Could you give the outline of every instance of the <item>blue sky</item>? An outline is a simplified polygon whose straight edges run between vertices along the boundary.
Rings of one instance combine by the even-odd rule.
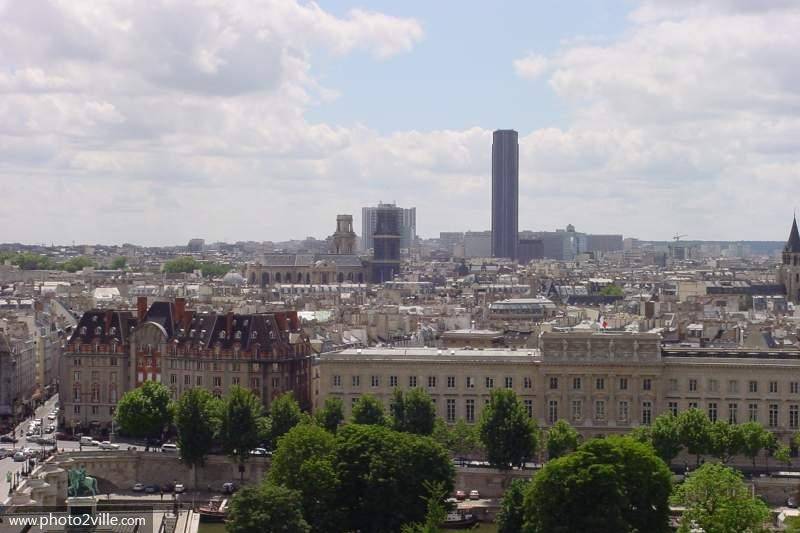
[[[264,241],[330,235],[337,214],[352,213],[358,228],[361,207],[389,200],[417,208],[418,233],[436,237],[440,231],[489,230],[491,132],[500,127],[520,132],[520,229],[550,230],[572,224],[580,231],[665,240],[677,233],[708,240],[785,240],[800,190],[800,31],[800,4],[795,0],[593,0],[491,2],[421,1],[309,2],[305,0],[193,0],[26,2],[0,0],[0,183],[5,197],[0,215],[0,242],[176,244],[192,238]]]
[[[606,41],[625,31],[631,3],[623,1],[587,0],[573,1],[485,2],[448,0],[444,1],[370,2],[368,8],[399,17],[413,17],[421,22],[426,35],[411,53],[378,63],[366,53],[358,53],[333,62],[320,61],[315,67],[321,82],[341,93],[337,100],[309,109],[308,119],[343,124],[364,123],[385,134],[397,130],[461,129],[478,126],[490,129],[513,128],[525,133],[546,126],[562,127],[567,123],[569,110],[551,91],[545,80],[529,81],[515,76],[512,61],[530,51],[546,55],[557,52],[562,42],[579,40]],[[322,6],[344,17],[349,9],[364,5],[352,2],[323,2]]]

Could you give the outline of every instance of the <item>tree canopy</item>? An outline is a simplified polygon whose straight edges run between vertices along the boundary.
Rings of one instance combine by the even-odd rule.
[[[291,392],[287,392],[272,401],[270,408],[270,420],[271,428],[270,433],[271,437],[270,441],[273,448],[276,444],[278,439],[299,423],[301,418],[301,411],[298,403],[294,398]]]
[[[486,449],[488,461],[495,467],[501,469],[509,469],[513,466],[521,466],[535,454],[537,447],[537,428],[534,420],[528,417],[526,410],[513,391],[509,389],[492,390],[489,402],[482,412],[478,430],[480,438]]]
[[[250,451],[257,447],[259,443],[261,414],[262,408],[260,400],[250,391],[238,386],[233,386],[229,391],[223,402],[220,436],[224,452],[242,464],[249,459]]]
[[[555,459],[567,453],[575,450],[578,446],[580,442],[580,434],[566,421],[560,419],[548,430],[545,438],[547,451],[549,459]]]
[[[669,499],[671,488],[671,475],[666,465],[655,453],[652,447],[628,437],[610,437],[589,440],[572,453],[548,462],[534,478],[525,495],[525,531],[533,533],[569,533],[577,531],[645,532],[659,533],[668,531]]]
[[[195,468],[195,489],[196,487],[196,467],[201,466],[205,463],[205,459],[212,447],[214,438],[218,430],[219,421],[216,417],[219,411],[215,404],[219,401],[207,390],[200,388],[193,388],[184,392],[178,400],[175,410],[175,423],[178,433],[177,441],[180,451],[180,459],[186,464]]]
[[[244,487],[236,493],[229,504],[226,528],[227,533],[309,533],[312,529],[303,517],[299,492],[282,486],[269,483],[263,483],[259,485]]]
[[[133,437],[142,438],[147,437],[152,438],[160,436],[170,423],[173,417],[172,407],[169,390],[163,384],[152,381],[146,381],[140,386],[124,394],[118,403],[115,415],[115,419],[122,433]]]
[[[318,411],[315,416],[319,424],[328,431],[335,434],[339,426],[344,420],[344,409],[342,400],[340,398],[331,396],[331,397],[326,398],[323,408]]]
[[[701,455],[707,453],[709,445],[711,423],[707,415],[703,411],[693,408],[682,412],[678,415],[677,420],[678,429],[681,443],[687,448],[688,453],[696,456],[696,464],[699,464]]]
[[[365,394],[358,399],[352,409],[352,422],[356,424],[378,425],[382,425],[386,424],[386,417],[383,404],[376,398],[369,394]]]
[[[529,482],[521,479],[516,479],[511,482],[509,487],[504,493],[496,520],[498,533],[518,533],[523,531],[524,517],[524,503],[525,495]]]
[[[687,533],[697,526],[707,533],[755,533],[765,531],[763,526],[769,518],[769,508],[759,499],[752,497],[750,490],[744,482],[740,473],[724,465],[713,463],[706,463],[690,474],[683,484],[678,485],[672,499],[673,503],[686,507],[682,517],[679,532]]]
[[[394,429],[401,431],[423,435],[430,435],[433,431],[436,417],[434,404],[427,392],[420,388],[415,388],[404,393],[401,389],[395,389],[390,409]]]

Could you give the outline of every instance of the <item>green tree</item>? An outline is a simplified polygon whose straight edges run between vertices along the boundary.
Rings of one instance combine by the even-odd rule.
[[[204,277],[221,277],[231,271],[233,267],[231,265],[227,264],[208,262],[210,263],[200,263],[198,264],[201,271],[201,275]]]
[[[86,267],[90,267],[94,266],[94,262],[88,258],[81,256],[79,257],[72,258],[66,261],[61,265],[62,269],[68,272],[73,273],[81,270]]]
[[[459,419],[454,425],[449,426],[440,418],[436,418],[434,425],[434,429],[431,436],[457,457],[471,456],[483,453],[483,447],[476,426],[471,424],[467,424],[463,419]]]
[[[301,411],[299,405],[290,391],[274,399],[270,406],[271,436],[270,443],[273,448],[276,444],[278,439],[287,432],[299,423],[301,419]]]
[[[207,390],[199,388],[192,388],[182,394],[175,408],[175,423],[178,433],[178,443],[181,461],[193,468],[194,478],[194,489],[197,490],[197,468],[203,466],[206,458],[212,447],[214,437],[218,429],[219,421],[215,416],[218,410],[214,405],[217,400]]]
[[[570,533],[580,531],[607,532],[637,532],[660,533],[668,531],[669,506],[668,501],[671,489],[671,474],[665,463],[656,455],[652,447],[628,437],[611,437],[603,439],[592,439],[581,445],[575,452],[548,462],[534,478],[526,493],[524,503],[525,531],[529,533]]]
[[[689,454],[695,455],[697,466],[700,462],[700,456],[707,453],[709,445],[711,423],[707,415],[703,411],[693,408],[680,413],[677,418],[677,422],[680,439],[681,444],[686,447]]]
[[[196,270],[200,269],[200,263],[193,258],[184,256],[185,257],[180,257],[167,261],[163,265],[162,270],[166,273],[190,273]]]
[[[328,431],[335,434],[341,424],[344,420],[344,409],[342,400],[337,397],[328,397],[325,401],[323,408],[316,413],[317,422]]]
[[[279,439],[277,448],[273,456],[269,477],[271,482],[300,491],[303,513],[314,532],[335,532],[342,520],[342,513],[338,508],[336,500],[339,489],[339,483],[333,463],[333,454],[335,450],[335,437],[321,427],[311,424],[300,424],[291,429]]]
[[[262,407],[258,398],[250,391],[238,386],[233,386],[224,399],[223,412],[220,428],[220,437],[225,453],[238,462],[240,472],[243,479],[244,465],[250,457],[250,452],[259,445],[260,422]]]
[[[386,425],[386,417],[383,405],[377,398],[369,394],[364,394],[356,402],[352,411],[352,422],[356,424],[379,425]]]
[[[743,445],[743,435],[741,426],[720,420],[716,420],[709,428],[709,441],[708,452],[714,457],[718,458],[722,463],[726,464],[736,455],[742,453]]]
[[[791,466],[791,450],[789,446],[782,444],[778,446],[778,447],[774,453],[774,458],[779,462],[789,467]]]
[[[427,511],[424,523],[416,523],[403,526],[401,533],[441,533],[442,530],[441,525],[447,517],[447,507],[445,503],[448,494],[441,482],[430,483],[426,481],[424,485],[429,494],[425,499],[427,507]]]
[[[152,381],[146,381],[139,387],[125,393],[118,402],[115,417],[116,422],[122,433],[138,438],[153,438],[161,436],[172,420],[172,407],[169,390],[162,384]]]
[[[514,466],[520,466],[535,454],[537,447],[537,428],[534,420],[528,417],[526,410],[513,391],[509,389],[500,389],[492,391],[490,398],[481,415],[478,429],[481,441],[486,448],[488,461],[496,468],[507,470]]]
[[[650,429],[650,441],[658,456],[669,465],[674,458],[679,454],[682,448],[678,420],[678,418],[670,413],[666,413],[656,417]]]
[[[524,516],[524,506],[525,492],[529,483],[521,479],[516,479],[511,482],[509,487],[504,493],[496,520],[498,533],[518,533],[523,530]]]
[[[397,430],[422,435],[430,435],[433,431],[436,417],[434,404],[427,392],[420,388],[416,388],[405,393],[399,389],[395,389],[390,407],[393,427]]]
[[[699,526],[705,533],[753,533],[765,531],[764,525],[769,518],[769,510],[765,503],[751,496],[750,490],[744,482],[740,473],[724,465],[713,463],[707,463],[688,476],[684,483],[677,486],[672,499],[673,503],[685,507],[679,531],[687,533]]]
[[[57,265],[49,257],[31,253],[25,252],[15,254],[10,258],[11,264],[18,267],[22,270],[49,270],[56,269]]]
[[[225,530],[229,533],[309,533],[312,529],[302,516],[301,499],[299,492],[281,486],[268,483],[263,483],[257,486],[248,486],[239,490],[230,502]]]
[[[426,494],[426,483],[441,483],[447,493],[452,492],[454,472],[451,460],[446,450],[432,439],[408,433],[397,432],[380,425],[368,425],[350,424],[340,428],[336,436],[336,449],[333,460],[340,484],[338,495],[338,508],[344,511],[341,530],[377,533],[397,532],[405,524],[424,522],[426,514],[426,503],[422,497]]]
[[[605,296],[624,296],[624,292],[622,288],[615,284],[611,284],[604,287],[600,290],[599,294]]]
[[[775,434],[769,431],[765,430],[763,436],[763,447],[765,454],[765,468],[769,471],[769,457],[775,453],[779,447],[779,442]]]
[[[569,423],[560,418],[546,433],[546,446],[548,455],[548,459],[554,459],[574,450],[579,446],[580,440],[580,435]]]
[[[756,458],[764,447],[765,440],[767,431],[756,421],[741,424],[740,428],[742,440],[742,453],[751,459],[753,468],[756,466]]]
[[[110,267],[113,269],[118,270],[125,269],[127,265],[127,260],[125,257],[119,256],[121,257],[116,257],[111,263]]]

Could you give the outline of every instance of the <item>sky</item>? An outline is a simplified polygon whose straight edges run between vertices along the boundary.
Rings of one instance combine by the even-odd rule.
[[[441,232],[490,229],[491,131],[512,128],[520,132],[520,230],[551,230],[573,224],[578,231],[664,240],[676,234],[706,240],[785,240],[800,197],[800,6],[796,0],[702,0],[353,1],[310,2],[291,0],[36,0],[0,0],[0,242],[172,245],[200,236],[208,241],[283,240],[332,234],[337,214],[352,214],[359,230],[361,207],[383,201],[417,209],[417,233],[430,238]]]

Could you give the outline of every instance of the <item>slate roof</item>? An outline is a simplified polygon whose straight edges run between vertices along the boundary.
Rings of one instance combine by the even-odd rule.
[[[798,230],[796,216],[793,221],[793,222],[788,241],[784,249],[784,252],[791,253],[800,253],[800,233]]]

